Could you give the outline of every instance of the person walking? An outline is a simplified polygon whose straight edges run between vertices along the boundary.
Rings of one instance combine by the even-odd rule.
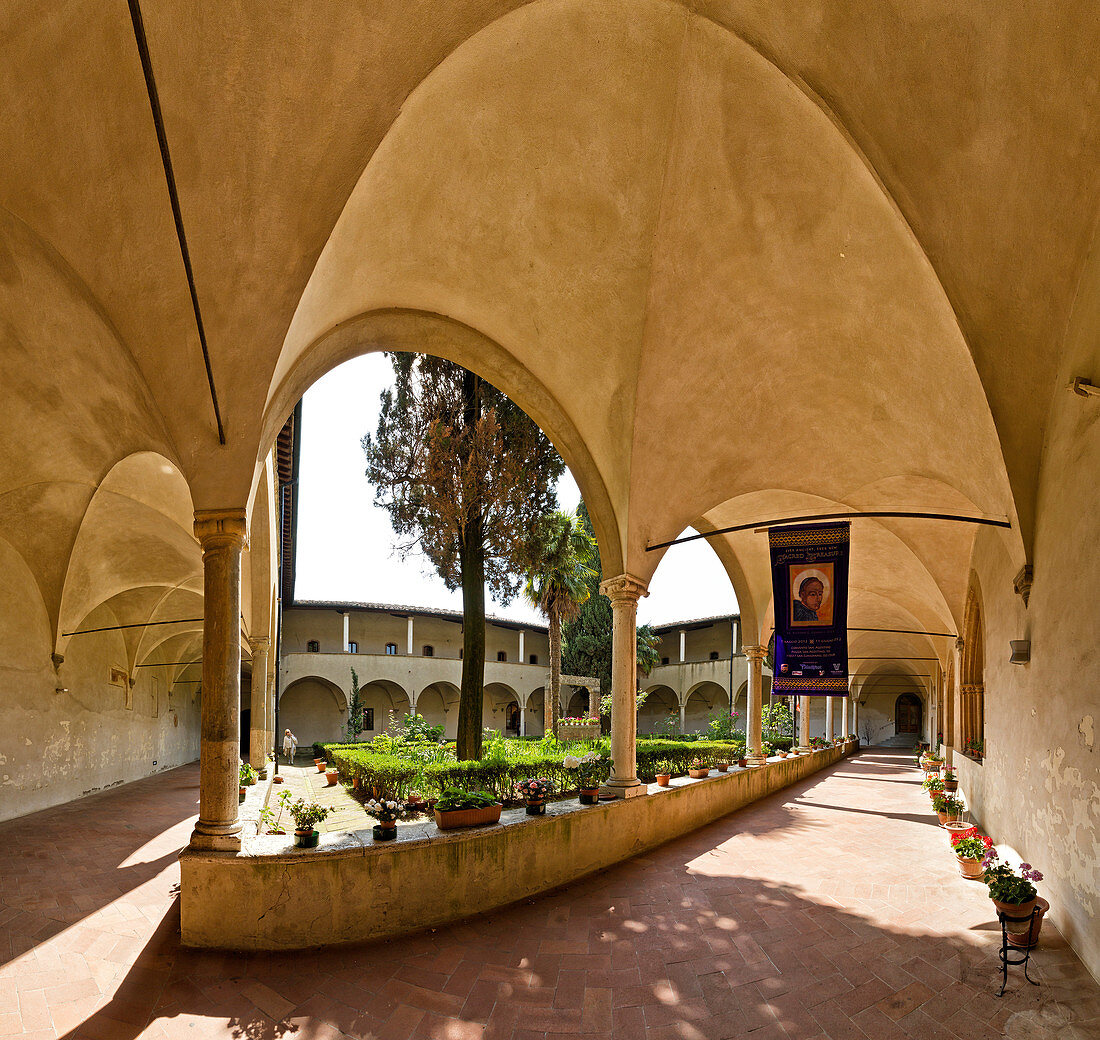
[[[283,751],[288,764],[292,764],[294,755],[295,756],[298,740],[288,727],[284,732],[283,743]]]

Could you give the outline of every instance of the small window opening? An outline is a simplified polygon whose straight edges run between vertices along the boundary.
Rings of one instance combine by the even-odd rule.
[[[307,652],[314,653],[318,653],[320,648],[318,640],[309,640],[307,643]]]
[[[431,645],[424,645],[422,648],[422,656],[427,657],[434,657],[434,647]]]

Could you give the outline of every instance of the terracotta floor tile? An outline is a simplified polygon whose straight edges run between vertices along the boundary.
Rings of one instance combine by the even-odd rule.
[[[518,906],[404,939],[310,953],[237,954],[182,949],[179,944],[176,858],[197,807],[197,766],[187,767],[64,807],[0,825],[0,863],[0,1035],[145,1040],[256,1038],[474,1040],[538,1040],[569,1035],[611,1040],[1080,1040],[1100,1039],[1100,991],[1049,922],[1032,962],[1033,988],[1013,969],[1001,1000],[996,934],[985,890],[958,877],[942,833],[928,821],[927,804],[909,755],[878,748],[632,861]],[[858,877],[867,865],[857,849],[883,849],[875,877]],[[72,841],[73,828],[95,820],[82,841]],[[121,868],[138,848],[143,862]]]

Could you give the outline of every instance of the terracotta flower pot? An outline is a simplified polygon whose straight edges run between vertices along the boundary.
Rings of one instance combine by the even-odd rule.
[[[949,822],[943,825],[948,834],[949,845],[953,837],[970,829],[970,825],[965,823],[955,822]]]
[[[956,792],[959,784],[958,780],[948,781],[950,780],[943,780],[944,787],[944,791],[950,793]]]
[[[956,855],[961,875],[965,878],[975,880],[981,879],[983,873],[980,860]]]
[[[579,800],[581,804],[590,805],[594,805],[598,803],[599,797],[599,787],[594,788],[583,788],[579,789]]]
[[[688,772],[690,777],[696,779],[700,779],[709,776],[710,771],[709,768],[689,768]]]
[[[545,808],[546,804],[544,799],[525,799],[525,811],[527,816],[540,816],[545,815]]]
[[[1024,918],[1029,918],[1037,903],[1037,897],[1027,902],[1018,904],[1010,903],[1004,903],[994,899],[991,900],[998,911],[1015,920],[1010,919],[1005,921],[1006,931],[1010,934],[1028,935],[1031,922]]]
[[[739,757],[737,764],[739,768],[746,768],[747,761],[746,757]]]
[[[716,764],[716,768],[718,772],[728,772],[729,764],[725,762],[720,762]]]
[[[1036,897],[1037,912],[1030,922],[1030,926],[1026,932],[1008,932],[1008,940],[1010,944],[1023,948],[1032,948],[1038,943],[1043,918],[1050,905],[1048,901],[1041,897]]]
[[[936,812],[937,816],[941,825],[948,823],[948,814],[944,812]]]
[[[284,781],[284,777],[281,775],[277,775],[273,777],[273,782],[276,784],[282,784]]]
[[[664,787],[668,787],[671,779],[671,774],[667,774],[657,773],[655,779],[658,786]]]
[[[444,812],[434,809],[435,820],[438,828],[443,830],[483,825],[499,822],[502,806],[498,803],[487,807],[453,810]]]
[[[338,781],[338,770],[334,769],[325,771],[327,786],[335,786]]]
[[[325,773],[327,769],[327,763],[323,760],[319,760],[316,764],[318,773]]]

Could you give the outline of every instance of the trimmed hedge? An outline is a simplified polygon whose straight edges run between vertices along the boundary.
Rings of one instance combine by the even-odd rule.
[[[343,781],[359,780],[364,789],[379,788],[381,795],[404,799],[414,788],[426,797],[438,797],[448,787],[489,790],[499,799],[511,799],[514,786],[525,778],[549,779],[559,793],[576,791],[576,772],[563,767],[565,756],[580,755],[591,749],[610,755],[609,740],[603,739],[593,744],[569,745],[559,750],[544,751],[536,745],[510,747],[506,756],[492,755],[480,761],[439,760],[442,753],[437,745],[398,745],[392,753],[381,753],[370,744],[325,744],[322,749],[327,761],[339,769]],[[685,774],[691,761],[698,759],[711,767],[722,761],[734,763],[745,753],[743,741],[692,741],[648,739],[637,744],[637,771],[640,779],[651,783],[658,772],[667,771],[675,775]]]

